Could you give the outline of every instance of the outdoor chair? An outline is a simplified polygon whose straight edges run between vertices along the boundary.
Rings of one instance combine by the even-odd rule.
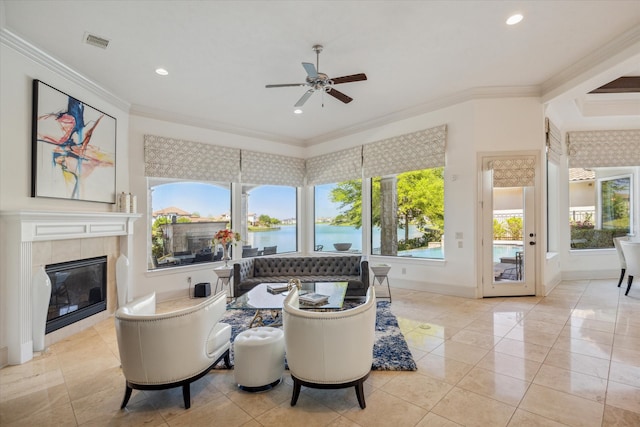
[[[275,246],[265,246],[263,249],[263,255],[269,255],[276,254],[277,252],[277,245]]]

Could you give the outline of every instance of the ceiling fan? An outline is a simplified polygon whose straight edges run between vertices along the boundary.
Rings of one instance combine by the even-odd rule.
[[[366,74],[362,73],[333,78],[329,78],[327,74],[319,72],[319,55],[323,49],[323,45],[314,45],[313,49],[316,53],[317,60],[315,66],[311,63],[303,62],[302,65],[307,73],[306,81],[303,83],[279,84],[274,84],[266,85],[266,88],[289,87],[310,87],[298,101],[294,107],[302,107],[314,92],[319,91],[330,95],[346,104],[352,101],[352,98],[337,90],[333,86],[339,84],[367,80]]]

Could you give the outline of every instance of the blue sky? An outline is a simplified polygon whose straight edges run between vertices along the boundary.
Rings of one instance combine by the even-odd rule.
[[[154,211],[173,206],[192,213],[196,212],[203,216],[217,216],[229,212],[230,204],[230,194],[229,190],[218,186],[200,183],[177,182],[154,187],[152,198],[152,210]],[[249,198],[249,211],[260,215],[265,214],[271,217],[282,219],[292,218],[296,217],[295,206],[295,188],[282,186],[261,186],[251,190]],[[328,199],[331,185],[316,186],[317,195],[316,200],[327,200],[317,207],[317,215],[321,217],[334,217],[338,212]]]

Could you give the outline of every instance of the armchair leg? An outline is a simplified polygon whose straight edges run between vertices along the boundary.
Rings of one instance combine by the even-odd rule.
[[[126,385],[125,392],[123,400],[121,405],[121,409],[124,409],[126,406],[131,396],[132,392],[132,388],[127,384]]]
[[[366,408],[365,398],[364,395],[364,391],[363,387],[364,381],[359,381],[355,386],[356,393],[357,397],[357,399],[362,410]]]
[[[185,409],[189,409],[190,407],[190,385],[189,383],[182,385],[183,393],[183,397]]]
[[[633,281],[633,276],[628,276],[628,284],[627,289],[625,293],[625,296],[628,295],[629,292]]]
[[[624,269],[621,269],[621,274],[619,280],[618,287],[620,287],[624,277],[626,269],[622,268]]]
[[[301,383],[295,378],[293,378],[294,382],[292,397],[291,401],[290,406],[295,406],[297,402],[301,389]]]
[[[229,350],[227,350],[224,356],[224,360],[225,366],[229,369],[231,369],[230,354]]]

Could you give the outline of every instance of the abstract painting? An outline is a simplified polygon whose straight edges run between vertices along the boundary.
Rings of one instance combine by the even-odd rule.
[[[33,80],[32,174],[32,197],[46,197],[109,203],[116,203],[115,187],[116,183],[116,119],[38,80]]]

